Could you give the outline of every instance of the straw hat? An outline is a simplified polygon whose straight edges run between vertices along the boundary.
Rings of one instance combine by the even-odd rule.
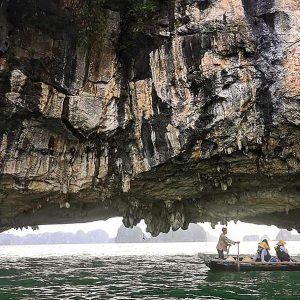
[[[245,262],[250,263],[248,262],[253,262],[252,258],[249,256],[245,256],[242,260],[242,262]]]
[[[232,256],[228,256],[230,257],[226,258],[226,261],[233,262],[235,262],[235,260]]]
[[[265,242],[261,242],[258,244],[261,248],[266,249],[268,249],[269,248],[267,244]]]
[[[283,240],[279,240],[277,244],[277,245],[282,246],[286,244],[287,243]]]

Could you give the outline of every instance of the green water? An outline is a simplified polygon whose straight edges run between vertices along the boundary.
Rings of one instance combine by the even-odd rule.
[[[1,259],[0,278],[0,299],[40,299],[123,299],[254,299],[300,299],[300,272],[268,272],[212,273],[202,264],[196,256],[144,256],[110,257],[86,257],[82,255],[76,256],[57,256],[45,258],[31,258],[7,257]]]

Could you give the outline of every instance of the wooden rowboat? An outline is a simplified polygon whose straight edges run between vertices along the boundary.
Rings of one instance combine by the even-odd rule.
[[[238,257],[234,257],[236,261],[227,261],[211,257],[213,256],[199,254],[199,256],[210,269],[212,271],[300,271],[300,261],[295,258],[293,258],[291,262],[270,262],[266,263],[258,262],[242,262],[243,257],[241,256],[239,257],[240,261],[238,267],[237,258]]]

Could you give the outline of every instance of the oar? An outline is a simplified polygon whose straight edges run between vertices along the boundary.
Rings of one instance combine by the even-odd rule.
[[[237,248],[238,252],[237,257],[237,271],[240,271],[240,262],[239,258],[240,258],[239,250],[239,246],[240,242],[237,242]]]
[[[229,245],[227,251],[227,255],[228,257],[229,253],[231,245]]]

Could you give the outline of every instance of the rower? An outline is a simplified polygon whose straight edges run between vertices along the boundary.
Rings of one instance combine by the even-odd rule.
[[[224,251],[228,251],[228,246],[234,245],[238,242],[233,241],[226,237],[227,232],[227,228],[225,227],[223,227],[222,230],[222,232],[219,238],[219,240],[216,248],[218,252],[219,258],[224,260]]]

